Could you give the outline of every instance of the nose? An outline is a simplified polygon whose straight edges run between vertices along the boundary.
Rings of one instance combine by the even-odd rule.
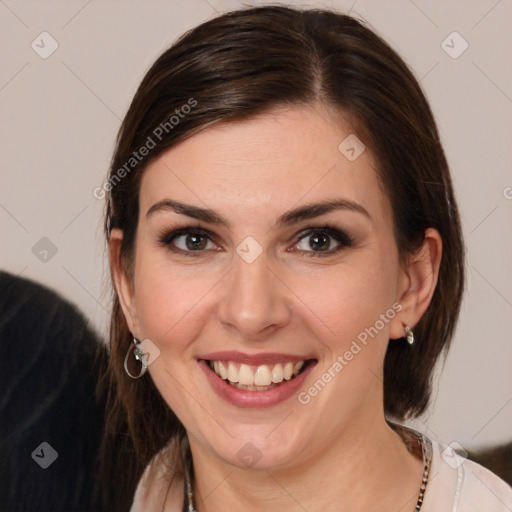
[[[248,340],[255,340],[266,337],[288,324],[291,317],[291,303],[289,299],[289,290],[280,279],[275,271],[270,268],[264,252],[260,257],[251,263],[248,263],[241,258],[235,255],[234,268],[226,275],[227,282],[223,292],[223,296],[219,303],[218,310],[218,318],[225,327],[238,331],[240,336]]]

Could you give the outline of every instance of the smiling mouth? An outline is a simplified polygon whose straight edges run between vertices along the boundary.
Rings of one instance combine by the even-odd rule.
[[[208,360],[206,361],[210,369],[220,378],[224,380],[231,386],[242,390],[253,391],[265,391],[270,390],[292,380],[304,371],[310,364],[314,364],[316,360],[311,359],[295,362],[266,364],[255,366],[229,361],[217,361]]]

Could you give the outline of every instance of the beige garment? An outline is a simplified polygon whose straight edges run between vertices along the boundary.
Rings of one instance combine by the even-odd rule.
[[[512,512],[512,488],[497,476],[481,466],[471,461],[462,459],[449,447],[433,441],[432,446],[433,451],[430,475],[421,512]],[[130,512],[161,512],[170,481],[169,476],[161,462],[165,455],[165,448],[155,458],[155,466],[150,478],[149,465],[137,487],[133,504]],[[179,485],[174,486],[181,499],[176,496],[168,496],[168,503],[183,502],[182,496],[183,490],[183,478],[179,478]],[[172,512],[182,512],[182,505],[171,511]],[[411,511],[402,510],[402,512],[414,512],[415,501],[411,506]]]
[[[428,483],[421,512],[512,512],[512,488],[497,476],[485,468],[469,460],[462,460],[452,448],[433,441],[433,455],[431,469]]]
[[[138,484],[130,512],[162,512],[164,504],[166,502],[166,508],[165,512],[182,512],[183,508],[184,486],[184,479],[182,474],[175,475],[174,484],[170,488],[170,483],[172,479],[172,473],[164,462],[175,453],[171,442],[154,457],[146,468]],[[180,505],[171,509],[171,503],[180,503]]]

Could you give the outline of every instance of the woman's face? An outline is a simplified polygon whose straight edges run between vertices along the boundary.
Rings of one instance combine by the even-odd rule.
[[[166,152],[148,167],[141,182],[139,218],[135,254],[133,293],[126,300],[125,311],[133,334],[161,352],[148,369],[161,395],[181,420],[193,442],[207,453],[241,467],[277,468],[303,462],[334,446],[342,433],[354,434],[377,419],[383,422],[383,363],[388,339],[404,336],[399,302],[409,283],[400,267],[393,232],[392,209],[376,175],[371,154],[354,141],[351,126],[319,106],[276,110],[248,121],[213,125]]]

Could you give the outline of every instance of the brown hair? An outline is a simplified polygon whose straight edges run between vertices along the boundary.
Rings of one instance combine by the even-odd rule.
[[[261,7],[231,12],[204,23],[186,34],[158,58],[140,84],[120,129],[111,165],[105,226],[107,238],[114,227],[123,230],[122,257],[129,276],[133,260],[138,214],[139,187],[143,171],[158,155],[211,123],[246,119],[275,107],[320,102],[349,116],[356,126],[358,135],[372,152],[378,164],[377,172],[392,205],[396,243],[402,259],[420,247],[427,227],[438,229],[443,243],[443,253],[437,287],[427,311],[415,328],[415,345],[398,342],[389,344],[384,363],[384,407],[389,418],[404,419],[422,414],[429,402],[433,369],[440,354],[449,345],[458,317],[464,281],[464,251],[460,223],[449,171],[432,113],[418,83],[404,62],[383,40],[357,20],[331,11],[294,9],[286,7]],[[110,342],[111,356],[104,383],[109,393],[109,406],[102,461],[102,475],[113,492],[109,497],[117,510],[129,507],[137,482],[150,459],[171,439],[184,435],[184,428],[161,397],[148,375],[135,382],[124,373],[123,361],[132,339],[117,298],[114,294]],[[139,163],[129,160],[150,139],[156,143]]]

